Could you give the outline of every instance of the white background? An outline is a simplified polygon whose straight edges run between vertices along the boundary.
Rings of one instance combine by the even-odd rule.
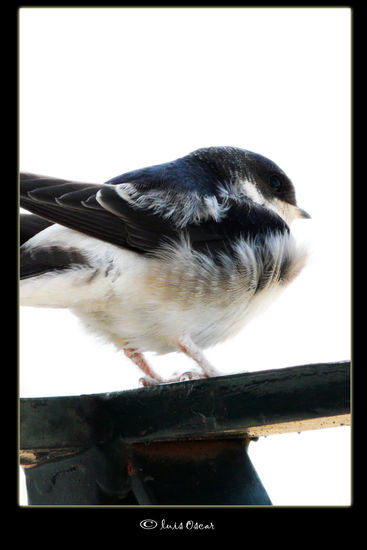
[[[312,214],[312,220],[299,220],[291,227],[298,238],[310,244],[310,262],[299,277],[264,315],[256,319],[234,339],[206,351],[208,358],[225,373],[240,372],[350,359],[350,8],[151,8],[55,9],[23,8],[19,10],[20,32],[20,170],[98,183],[129,170],[174,159],[202,146],[231,144],[269,156],[287,172],[296,186],[298,204]],[[20,392],[23,397],[108,392],[138,387],[139,373],[122,354],[84,332],[76,319],[66,310],[20,308]],[[250,445],[250,456],[274,505],[350,505],[350,429],[346,427],[263,438]],[[161,374],[169,376],[175,370],[189,367],[188,359],[175,353],[150,359]],[[27,503],[22,473],[20,503]]]

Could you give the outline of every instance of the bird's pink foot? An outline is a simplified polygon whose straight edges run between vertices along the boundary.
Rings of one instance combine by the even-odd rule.
[[[195,361],[199,367],[201,371],[200,376],[196,376],[199,378],[208,378],[216,376],[220,376],[221,373],[214,367],[210,363],[206,358],[201,349],[196,346],[189,337],[186,336],[179,338],[177,345],[180,350],[186,355]]]
[[[125,347],[123,350],[126,356],[131,360],[143,371],[146,376],[138,381],[144,386],[148,386],[164,383],[164,379],[157,374],[150,366],[147,362],[142,353],[133,348]]]

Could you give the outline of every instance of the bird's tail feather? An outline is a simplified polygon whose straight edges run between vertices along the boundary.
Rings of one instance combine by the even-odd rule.
[[[35,235],[46,228],[53,224],[52,222],[34,214],[25,214],[21,213],[19,222],[20,230],[20,246],[26,242]]]

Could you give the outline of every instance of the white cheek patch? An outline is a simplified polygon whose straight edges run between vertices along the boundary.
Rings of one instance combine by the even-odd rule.
[[[264,199],[262,195],[258,190],[256,186],[256,185],[249,181],[245,181],[244,183],[243,181],[243,188],[246,195],[248,197],[256,203],[260,204],[264,204]]]
[[[297,216],[297,208],[279,199],[275,198],[271,201],[265,199],[263,195],[259,192],[255,184],[247,180],[242,183],[245,194],[249,198],[254,202],[261,205],[277,214],[289,225]]]

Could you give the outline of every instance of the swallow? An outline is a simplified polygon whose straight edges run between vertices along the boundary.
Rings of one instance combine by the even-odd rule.
[[[209,147],[199,149],[174,161],[127,172],[102,184],[77,182],[27,173],[20,174],[20,205],[31,213],[20,215],[20,305],[36,307],[69,308],[90,331],[102,336],[133,361],[145,375],[140,381],[144,386],[221,375],[205,356],[203,350],[236,335],[251,319],[273,301],[300,272],[306,263],[307,251],[295,241],[289,227],[294,219],[311,217],[297,205],[294,186],[286,174],[274,162],[259,154],[235,147]],[[195,367],[180,375],[164,380],[149,364],[144,355],[148,351],[164,354],[179,350],[194,360]]]

